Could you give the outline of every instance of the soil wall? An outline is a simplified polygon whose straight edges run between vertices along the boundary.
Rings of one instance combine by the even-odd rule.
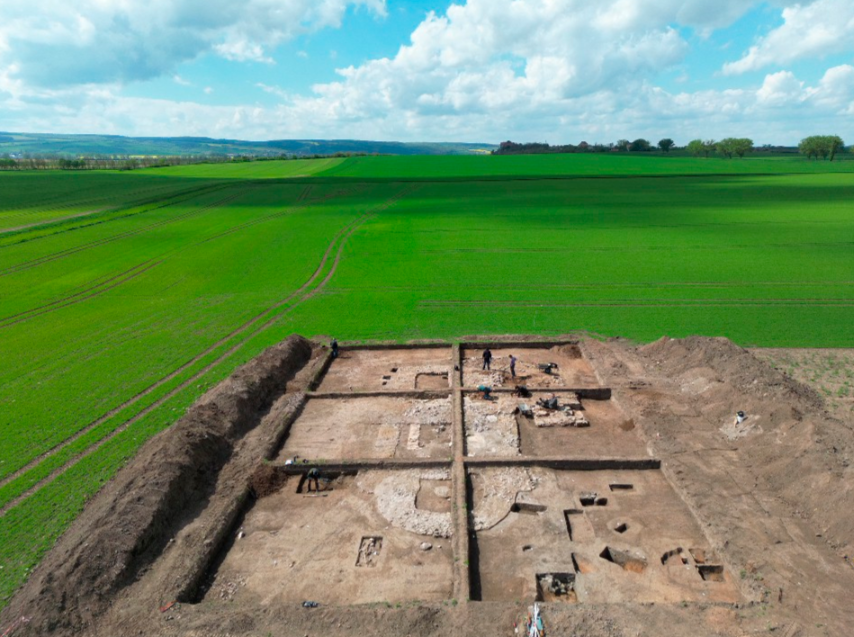
[[[9,624],[12,618],[26,616],[32,619],[24,634],[40,635],[55,631],[62,633],[86,631],[108,608],[119,592],[137,579],[157,557],[179,529],[202,511],[220,472],[244,435],[259,423],[274,401],[286,391],[287,383],[312,357],[312,344],[300,336],[291,336],[235,371],[230,377],[203,396],[177,423],[148,442],[136,457],[96,496],[37,569],[2,614],[0,625]]]

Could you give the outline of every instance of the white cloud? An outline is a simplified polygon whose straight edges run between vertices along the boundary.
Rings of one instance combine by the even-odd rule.
[[[840,65],[827,70],[820,81],[815,93],[812,97],[815,102],[825,108],[854,115],[854,66],[848,65]]]
[[[750,136],[758,142],[791,143],[812,132],[832,131],[853,137],[849,116],[854,113],[854,66],[831,67],[820,81],[803,82],[788,70],[771,73],[751,88],[670,93],[652,83],[664,70],[684,71],[688,47],[676,25],[708,31],[728,24],[759,3],[754,0],[603,0],[470,0],[450,7],[445,14],[431,14],[412,32],[411,41],[393,56],[338,70],[338,81],[315,85],[309,95],[296,95],[272,83],[256,83],[256,87],[282,100],[276,107],[232,106],[122,97],[121,87],[131,69],[172,68],[181,51],[154,52],[129,46],[124,55],[137,61],[95,65],[97,79],[83,81],[84,73],[64,88],[39,86],[32,59],[21,53],[21,43],[0,20],[0,115],[7,130],[208,136],[261,139],[293,137],[471,141],[530,140],[608,142],[623,137],[674,138],[680,143],[695,137]],[[164,29],[187,29],[186,38],[166,42],[194,55],[205,49],[235,59],[265,61],[273,44],[302,29],[334,26],[354,0],[248,0],[241,5],[223,0],[150,0],[162,13],[114,0],[80,0],[83,5],[136,13],[135,31],[149,33],[154,48]],[[26,37],[91,52],[85,25],[66,20],[46,23]],[[286,26],[273,10],[297,11],[301,19]],[[379,0],[355,0],[381,15],[385,4]],[[96,43],[104,37],[102,23],[90,12],[85,15],[96,28]],[[0,5],[0,18],[18,19],[8,8]]]
[[[283,89],[277,86],[273,86],[258,82],[256,86],[265,92],[276,96],[282,99],[289,99],[290,95]]]
[[[542,108],[560,108],[561,101],[639,80],[682,61],[689,47],[668,23],[680,10],[681,2],[670,1],[670,12],[659,10],[659,18],[652,21],[643,9],[659,5],[648,0],[565,0],[561,2],[541,0],[470,0],[464,5],[452,5],[444,16],[431,13],[413,32],[410,45],[401,47],[395,58],[374,60],[360,66],[338,70],[342,81],[315,86],[316,98],[306,98],[321,112],[332,113],[346,121],[401,110],[408,116],[493,112],[497,109],[538,105]],[[747,3],[731,2],[733,6]]]
[[[329,27],[339,27],[348,7],[363,6],[379,15],[386,14],[385,0],[185,0],[148,0],[141,2],[126,0],[31,0],[24,2],[12,0],[0,2],[0,67],[15,65],[17,75],[29,85],[46,87],[121,82],[150,79],[173,71],[177,65],[210,51],[232,60],[269,61],[269,51],[280,43],[301,34]]]
[[[215,45],[214,49],[218,54],[227,59],[241,62],[250,61],[273,64],[274,60],[265,54],[264,47],[259,44],[253,43],[246,40],[237,40]]]
[[[190,86],[193,84],[192,83],[186,80],[179,75],[178,76],[177,74],[173,76],[173,81],[177,84],[178,84],[182,86]]]
[[[729,75],[758,70],[769,66],[786,64],[802,58],[817,57],[854,50],[854,2],[850,0],[817,0],[811,3],[798,4],[784,9],[782,15],[784,23],[759,40],[741,59],[724,65],[723,73]]]
[[[821,80],[810,86],[788,72],[769,74],[760,85],[751,89],[670,93],[647,82],[638,82],[625,91],[620,87],[607,87],[587,95],[534,104],[502,91],[500,82],[511,78],[512,70],[497,68],[493,92],[476,92],[480,110],[457,110],[454,105],[416,104],[414,108],[380,107],[370,113],[350,109],[337,100],[333,85],[331,97],[290,98],[282,91],[282,103],[274,107],[209,105],[198,103],[123,97],[114,90],[100,87],[41,93],[36,98],[3,98],[4,79],[0,73],[0,112],[4,113],[4,128],[37,132],[113,133],[135,135],[191,135],[251,139],[297,138],[341,138],[403,140],[441,139],[451,141],[547,140],[551,142],[606,142],[642,136],[655,141],[668,136],[682,143],[697,137],[747,136],[759,143],[795,143],[805,135],[830,132],[854,139],[850,116],[854,111],[854,66],[843,65],[829,69]],[[461,105],[473,95],[464,77],[449,93]],[[258,85],[261,89],[276,94],[278,87]],[[51,97],[68,107],[59,111],[53,104]],[[379,87],[391,100],[392,86]]]
[[[804,83],[800,81],[789,71],[781,71],[767,76],[756,94],[758,101],[763,104],[770,106],[781,106],[792,105],[804,100],[809,96],[804,92]]]

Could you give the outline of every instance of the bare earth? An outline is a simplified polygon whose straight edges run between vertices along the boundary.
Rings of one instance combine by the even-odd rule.
[[[0,615],[0,635],[354,636],[508,635],[533,601],[540,601],[548,634],[592,637],[780,635],[784,637],[847,636],[854,624],[854,494],[851,380],[854,352],[833,350],[745,350],[722,338],[665,339],[640,347],[623,340],[570,339],[539,345],[530,338],[492,339],[493,370],[482,371],[483,344],[459,347],[347,349],[330,366],[326,349],[295,336],[247,365],[209,394],[171,429],[157,437],[97,496]],[[562,408],[524,417],[518,408],[555,393]],[[510,394],[516,384],[526,384],[534,394],[526,399]],[[475,388],[482,383],[494,387],[493,400],[484,400]],[[308,479],[308,468],[319,469],[319,492]],[[510,378],[507,359],[517,355],[517,379]],[[550,374],[538,366],[557,362]]]

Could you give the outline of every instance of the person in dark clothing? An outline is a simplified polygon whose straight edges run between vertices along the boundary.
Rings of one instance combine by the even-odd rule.
[[[338,342],[336,338],[333,338],[331,342],[331,346],[332,354],[333,359],[337,358],[339,354],[339,347]]]
[[[510,355],[509,360],[510,364],[509,366],[512,378],[516,377],[515,367],[516,365],[517,359],[514,355]]]
[[[482,370],[490,370],[490,366],[492,358],[492,351],[488,348],[484,350],[482,357],[483,357],[483,365]]]
[[[319,469],[313,468],[309,470],[307,476],[308,480],[307,489],[308,492],[311,492],[312,483],[314,483],[316,493],[320,491],[319,485],[320,473]]]

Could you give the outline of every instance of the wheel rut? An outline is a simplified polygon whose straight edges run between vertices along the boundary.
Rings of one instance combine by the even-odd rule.
[[[0,480],[0,488],[23,476],[47,459],[57,454],[123,410],[133,405],[202,359],[238,336],[246,335],[222,354],[158,399],[135,414],[121,425],[53,471],[46,477],[0,508],[0,518],[50,483],[84,458],[90,455],[233,355],[243,346],[248,339],[261,333],[273,325],[284,315],[321,292],[334,275],[340,262],[346,242],[362,225],[418,189],[418,185],[409,185],[380,205],[372,208],[356,218],[336,233],[328,245],[317,268],[303,285],[285,298],[257,315],[212,345],[179,368],[85,427],[49,451],[42,454],[22,468]],[[328,272],[317,286],[313,285],[322,275],[334,251],[335,255]],[[271,316],[277,309],[289,304],[284,312]],[[257,325],[266,318],[265,322]]]
[[[112,236],[86,243],[14,265],[0,271],[0,277],[17,273],[23,271],[94,248],[137,235],[184,220],[230,203],[248,192],[248,190],[242,190],[197,209],[191,210],[167,219],[149,224],[143,227],[116,234]],[[183,201],[170,200],[162,205],[147,209],[137,214],[143,214],[174,205]],[[196,195],[204,193],[193,193]]]

